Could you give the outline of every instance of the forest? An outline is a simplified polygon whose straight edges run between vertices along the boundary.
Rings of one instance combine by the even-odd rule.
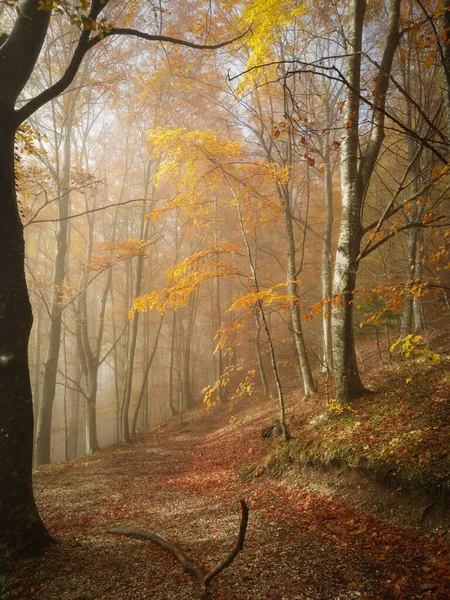
[[[0,600],[187,599],[246,600],[449,599],[450,591],[450,0],[0,0]]]

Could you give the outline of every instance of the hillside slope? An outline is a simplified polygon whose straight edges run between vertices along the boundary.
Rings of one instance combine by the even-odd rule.
[[[173,558],[151,543],[113,537],[104,530],[116,525],[147,529],[179,543],[192,559],[206,565],[213,565],[224,557],[233,545],[239,522],[239,498],[246,498],[250,508],[250,520],[244,552],[213,583],[209,598],[234,600],[317,600],[450,598],[450,551],[444,531],[427,532],[411,529],[363,512],[349,503],[311,489],[311,477],[303,482],[301,472],[274,480],[266,476],[249,478],[236,475],[248,472],[248,465],[265,465],[274,443],[261,441],[260,430],[275,414],[273,402],[253,400],[239,402],[232,411],[218,410],[206,416],[201,409],[190,414],[184,425],[174,421],[167,426],[142,437],[133,445],[113,447],[94,456],[64,464],[49,465],[36,472],[36,487],[40,511],[58,543],[42,557],[25,559],[11,566],[4,579],[2,599],[69,600],[193,599],[201,597],[198,587]]]

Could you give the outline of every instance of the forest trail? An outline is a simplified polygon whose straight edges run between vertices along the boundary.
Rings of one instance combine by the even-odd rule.
[[[212,582],[209,598],[217,600],[310,600],[450,598],[450,554],[443,535],[425,535],[361,513],[328,497],[290,489],[281,481],[262,479],[245,483],[234,473],[246,462],[260,460],[268,449],[259,439],[261,416],[241,409],[232,417],[225,411],[195,419],[183,425],[176,423],[141,437],[135,444],[113,447],[88,458],[41,468],[36,474],[36,490],[41,514],[58,543],[41,558],[29,558],[15,564],[9,571],[11,598],[41,600],[136,600],[149,598],[190,600],[200,598],[198,586],[166,552],[151,543],[116,537],[105,532],[106,527],[121,526],[150,530],[178,543],[194,561],[210,567],[223,559],[234,544],[240,520],[239,499],[244,498],[249,503],[250,517],[245,548],[232,565]]]

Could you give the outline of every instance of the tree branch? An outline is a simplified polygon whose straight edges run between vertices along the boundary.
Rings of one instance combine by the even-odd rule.
[[[72,83],[78,71],[85,54],[104,39],[116,35],[136,37],[147,41],[166,42],[176,45],[180,45],[196,49],[211,50],[219,49],[232,43],[244,37],[250,31],[249,27],[245,32],[234,38],[217,44],[207,44],[203,45],[185,40],[163,35],[153,35],[133,29],[119,28],[113,28],[100,35],[90,38],[90,30],[85,30],[81,33],[78,44],[71,61],[64,74],[57,82],[29,101],[21,108],[15,112],[17,126],[27,119],[37,110],[45,104],[59,95]],[[96,17],[100,13],[100,9]]]
[[[215,567],[206,573],[191,560],[178,545],[168,541],[157,534],[138,529],[124,528],[108,528],[106,531],[115,535],[120,535],[136,539],[152,541],[174,556],[179,562],[185,571],[188,572],[197,579],[203,588],[207,588],[213,579],[226,568],[231,565],[239,553],[243,550],[248,520],[249,509],[245,501],[241,499],[241,519],[239,531],[234,547],[227,557]]]
[[[427,228],[433,226],[440,221],[446,217],[444,215],[432,220],[427,223],[420,222],[414,223],[409,223],[390,232],[381,239],[378,242],[367,248],[357,257],[357,262],[359,262],[390,239],[395,236],[399,233],[412,228]],[[446,224],[440,226],[448,226],[447,222]]]

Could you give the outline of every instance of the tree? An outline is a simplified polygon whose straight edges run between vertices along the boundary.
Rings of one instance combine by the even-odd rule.
[[[351,0],[349,8],[347,42],[345,105],[343,114],[345,133],[341,148],[341,170],[342,212],[335,266],[333,289],[334,296],[339,296],[339,306],[332,311],[332,325],[334,368],[338,400],[346,401],[364,392],[357,366],[353,327],[353,305],[363,228],[361,218],[365,199],[384,136],[384,110],[394,56],[399,42],[400,0],[390,0],[389,21],[387,39],[375,89],[376,107],[374,111],[371,130],[364,151],[360,154],[360,111],[362,44],[366,6],[366,0]]]
[[[0,546],[16,553],[25,547],[36,548],[47,546],[51,539],[37,511],[33,495],[31,478],[33,425],[32,397],[28,365],[27,349],[32,322],[32,313],[25,280],[24,263],[25,250],[22,225],[16,200],[14,152],[15,135],[18,127],[38,109],[68,88],[74,79],[85,55],[106,38],[115,35],[133,36],[147,40],[174,43],[196,48],[216,49],[229,43],[202,45],[162,35],[153,35],[133,29],[117,28],[106,20],[100,22],[100,17],[110,0],[94,0],[88,3],[83,2],[79,11],[68,6],[73,21],[79,28],[79,34],[73,55],[65,72],[58,81],[16,109],[16,103],[34,70],[49,29],[54,3],[40,0],[23,0],[17,4],[17,15],[9,35],[3,35],[0,54],[0,209],[2,216],[0,227],[0,380],[0,455],[2,459],[0,469],[0,486],[2,493],[0,504]]]

